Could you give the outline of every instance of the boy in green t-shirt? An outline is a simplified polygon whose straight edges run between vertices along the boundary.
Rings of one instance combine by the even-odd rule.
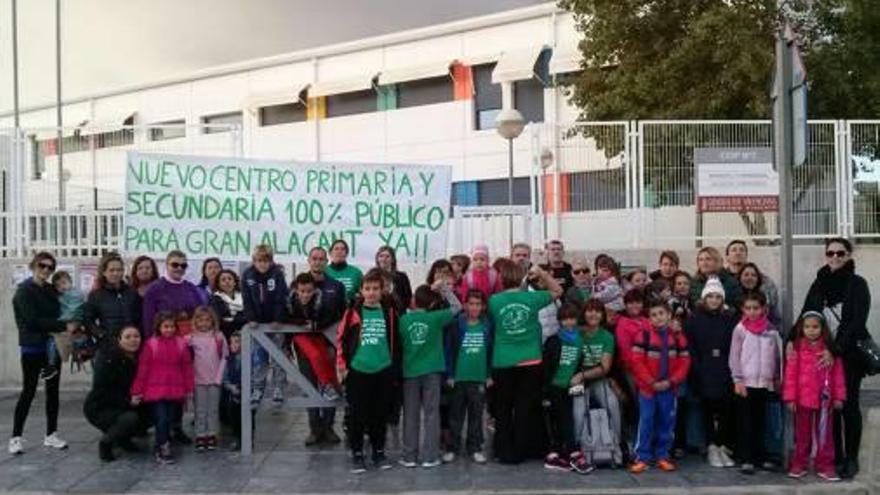
[[[347,263],[347,257],[349,253],[349,247],[345,240],[337,239],[332,244],[329,252],[331,264],[325,268],[325,274],[329,277],[342,283],[346,291],[346,300],[350,305],[361,287],[363,275],[360,269]]]
[[[392,398],[392,389],[400,361],[400,347],[397,342],[396,329],[398,322],[393,303],[389,298],[383,299],[385,277],[379,269],[372,269],[363,278],[359,296],[343,317],[338,337],[337,369],[344,387],[349,409],[347,434],[352,454],[352,473],[358,474],[367,471],[363,450],[365,433],[370,437],[373,464],[381,471],[393,467],[384,452],[388,404]]]
[[[461,304],[443,279],[437,279],[432,286],[422,285],[416,289],[414,298],[416,309],[402,316],[399,329],[403,356],[403,428],[403,450],[400,464],[405,467],[412,468],[417,466],[417,459],[421,458],[423,468],[432,468],[440,465],[440,397],[443,373],[445,369],[444,348],[444,328],[453,321],[461,308]],[[424,413],[424,441],[420,450],[420,432]],[[449,308],[442,308],[444,299],[449,304]]]
[[[605,306],[597,299],[588,299],[583,307],[583,358],[581,370],[572,378],[572,383],[580,387],[583,393],[574,396],[573,404],[574,426],[577,438],[581,445],[582,452],[587,462],[593,464],[593,453],[588,443],[589,429],[585,424],[589,419],[589,406],[591,402],[596,403],[601,408],[607,411],[609,426],[614,437],[614,443],[619,446],[612,453],[614,465],[622,463],[622,451],[620,447],[621,431],[621,413],[617,396],[612,389],[608,376],[611,369],[615,350],[614,336],[602,326],[602,320],[605,313]]]
[[[444,462],[452,462],[460,452],[462,427],[467,419],[466,452],[477,463],[482,464],[488,461],[483,452],[483,413],[487,389],[492,383],[490,376],[492,349],[492,324],[486,314],[486,296],[481,290],[473,289],[467,292],[465,312],[459,315],[454,326],[446,335],[446,367],[447,384],[452,390],[452,394],[449,414],[451,437],[449,449],[443,456]]]
[[[578,471],[587,473],[593,470],[590,465],[582,465],[575,438],[572,411],[572,398],[569,392],[573,385],[572,378],[579,370],[583,354],[583,340],[578,324],[578,310],[575,305],[568,303],[559,308],[557,315],[560,325],[558,333],[548,338],[544,345],[544,376],[545,380],[544,395],[547,418],[549,450],[544,462],[545,469],[572,471],[578,463]]]

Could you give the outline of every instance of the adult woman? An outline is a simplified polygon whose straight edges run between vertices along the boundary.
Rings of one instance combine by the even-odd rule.
[[[114,342],[124,326],[139,326],[141,322],[141,309],[142,299],[136,290],[127,285],[123,280],[124,268],[123,261],[118,253],[108,253],[99,261],[98,274],[95,288],[89,295],[84,310],[84,324],[91,334],[99,339],[108,339]]]
[[[572,260],[572,267],[571,271],[573,279],[573,286],[565,292],[565,301],[574,304],[579,307],[579,312],[583,313],[582,309],[587,300],[591,298],[593,282],[591,274],[590,263],[584,258],[580,257]]]
[[[140,296],[143,297],[147,289],[154,281],[158,279],[158,269],[154,260],[148,256],[138,256],[132,265],[129,280],[130,286],[137,291]]]
[[[742,288],[737,280],[724,270],[722,257],[719,251],[713,247],[703,247],[698,251],[697,262],[697,271],[694,275],[691,282],[691,302],[695,302],[701,299],[703,289],[707,280],[711,277],[716,277],[720,280],[725,291],[725,303],[732,308],[738,308],[739,303],[742,296]]]
[[[774,285],[768,284],[765,276],[755,264],[751,262],[746,262],[739,270],[737,278],[744,291],[762,291],[767,299],[768,317],[773,324],[778,326],[781,321],[781,314],[779,306],[779,300],[778,291]]]
[[[329,253],[331,263],[326,269],[325,274],[329,277],[340,282],[345,286],[347,299],[350,304],[353,299],[359,291],[363,274],[359,268],[348,264],[347,259],[349,252],[349,247],[346,241],[337,238],[332,244]]]
[[[9,442],[9,454],[20,454],[24,452],[21,437],[27,416],[39,382],[41,370],[48,365],[47,341],[52,338],[50,334],[65,331],[66,325],[58,320],[60,313],[60,306],[57,292],[48,281],[56,266],[55,256],[47,252],[38,252],[29,264],[33,275],[17,287],[12,303],[19,336],[20,356],[23,380],[23,386],[15,408],[13,432]],[[45,446],[57,449],[67,448],[67,444],[57,434],[60,374],[57,373],[45,380],[46,409],[46,436],[43,442]]]
[[[183,252],[174,250],[168,253],[166,260],[166,275],[152,283],[144,295],[142,323],[141,328],[145,339],[153,334],[153,319],[156,313],[163,311],[171,311],[179,316],[181,324],[185,326],[196,307],[206,304],[207,296],[192,283],[184,279],[185,274],[188,267],[186,256]]]
[[[834,332],[835,353],[843,358],[845,373],[847,398],[842,411],[834,416],[835,451],[839,474],[844,478],[852,478],[859,471],[858,456],[862,431],[862,419],[859,402],[861,381],[866,373],[856,343],[869,336],[866,324],[870,307],[870,292],[866,280],[855,273],[855,264],[852,258],[853,247],[849,240],[835,237],[825,242],[825,265],[819,270],[806,298],[802,311],[817,311],[825,314],[827,322]]]
[[[213,257],[204,260],[201,269],[202,277],[197,287],[201,288],[209,298],[212,295],[216,288],[215,284],[218,275],[224,269],[219,258]]]
[[[400,315],[404,314],[410,305],[412,297],[412,291],[410,282],[406,273],[397,270],[397,264],[396,251],[391,246],[383,246],[378,249],[375,257],[376,267],[389,275],[391,284],[388,289],[395,300],[395,308]]]
[[[674,285],[676,275],[679,271],[680,261],[678,254],[675,251],[667,250],[661,252],[658,262],[658,268],[648,274],[651,281],[648,290],[648,294],[657,294],[662,293],[665,287],[671,290]]]
[[[99,456],[101,460],[108,462],[115,460],[112,447],[117,446],[129,452],[138,450],[131,440],[139,431],[145,431],[150,425],[148,412],[142,407],[132,406],[129,391],[137,370],[137,355],[142,339],[137,327],[127,324],[121,331],[113,335],[113,340],[106,343],[96,355],[93,361],[94,370],[92,387],[85,400],[83,408],[86,420],[104,433],[99,443]]]
[[[548,273],[534,265],[529,272],[530,278],[536,279],[549,290],[528,291],[521,286],[526,272],[525,268],[506,258],[497,263],[504,291],[494,294],[489,300],[489,310],[495,329],[492,358],[493,378],[495,384],[493,410],[496,419],[495,454],[504,463],[515,464],[538,454],[535,439],[540,437],[536,432],[542,423],[540,419],[542,376],[542,328],[538,318],[538,312],[562,295],[562,289],[557,281]]]
[[[240,289],[239,276],[232,270],[225,269],[220,271],[216,278],[215,289],[210,299],[209,304],[221,320],[220,328],[227,339],[235,332],[240,330],[246,322],[243,307],[243,298]]]

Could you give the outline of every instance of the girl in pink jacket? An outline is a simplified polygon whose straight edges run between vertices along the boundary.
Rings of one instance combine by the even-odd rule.
[[[471,262],[468,270],[462,277],[457,289],[457,294],[460,301],[465,301],[470,290],[478,290],[484,294],[487,299],[492,295],[501,291],[501,279],[496,270],[489,265],[489,251],[487,245],[476,245],[473,249]]]
[[[194,403],[196,440],[195,447],[197,452],[216,449],[219,428],[220,393],[225,369],[226,358],[229,352],[226,340],[219,329],[219,320],[213,310],[205,306],[199,306],[194,311],[192,321],[193,333],[187,337],[193,352],[194,360],[193,364],[195,383]]]
[[[174,462],[170,444],[170,432],[172,423],[178,416],[185,400],[192,395],[194,386],[192,355],[185,339],[178,334],[178,328],[175,315],[170,312],[160,312],[155,316],[153,336],[144,344],[139,359],[138,370],[130,392],[132,404],[149,403],[152,411],[156,434],[155,460],[161,464],[170,464]]]
[[[831,367],[824,366],[821,361],[832,340],[830,331],[822,315],[818,312],[808,311],[803,314],[794,329],[793,342],[795,352],[787,356],[783,386],[783,400],[794,414],[795,419],[794,454],[791,458],[788,475],[794,479],[806,475],[814,437],[816,441],[814,467],[818,476],[828,481],[840,480],[835,471],[834,443],[832,433],[832,409],[841,410],[846,397],[846,391],[842,359],[835,358]]]

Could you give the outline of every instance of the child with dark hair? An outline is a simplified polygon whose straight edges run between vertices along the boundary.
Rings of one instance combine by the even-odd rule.
[[[544,404],[546,409],[549,446],[549,453],[545,456],[544,466],[548,469],[569,471],[575,468],[584,475],[593,469],[578,450],[574,430],[572,395],[583,395],[583,385],[574,385],[571,380],[580,369],[583,353],[583,338],[578,323],[580,317],[578,307],[573,304],[564,304],[557,313],[560,326],[558,333],[548,338],[544,345],[543,359],[544,365]]]
[[[785,375],[783,382],[783,400],[795,417],[794,454],[791,458],[788,473],[791,478],[802,478],[810,465],[811,450],[815,447],[814,469],[819,477],[828,481],[841,480],[835,471],[835,459],[833,435],[833,411],[841,410],[846,399],[846,390],[842,358],[834,358],[832,366],[825,366],[820,363],[826,349],[830,349],[832,344],[831,333],[822,314],[809,310],[801,316],[794,330],[792,338],[795,351],[786,358]]]
[[[605,305],[616,311],[621,311],[625,308],[623,298],[624,294],[619,281],[619,268],[614,259],[606,255],[598,255],[595,261],[595,275],[592,297],[596,298]]]
[[[415,308],[401,318],[399,329],[402,349],[403,381],[403,412],[404,416],[403,451],[400,464],[410,468],[415,467],[420,459],[422,468],[432,468],[440,465],[440,396],[445,366],[443,343],[445,327],[454,320],[461,308],[461,304],[443,279],[437,279],[432,286],[422,285],[415,290]],[[420,446],[420,432],[422,428],[422,417],[424,417],[424,443]],[[449,308],[442,308],[444,299]]]
[[[386,422],[390,409],[393,383],[398,377],[401,358],[397,332],[398,318],[391,298],[383,298],[385,277],[380,269],[372,269],[362,278],[359,298],[355,298],[353,305],[346,312],[339,327],[338,336],[337,371],[344,388],[349,407],[347,436],[352,455],[351,472],[357,474],[364,473],[367,468],[363,450],[365,433],[369,436],[372,449],[372,461],[377,469],[386,470],[392,467],[385,453]]]
[[[67,332],[54,333],[47,343],[48,364],[41,373],[41,378],[45,380],[50,379],[60,372],[60,365],[70,357],[73,350],[72,337],[76,334],[82,334],[81,326],[84,320],[85,306],[85,298],[83,294],[78,288],[74,287],[72,278],[69,272],[60,270],[53,274],[51,281],[58,294],[61,313],[58,320],[66,325]]]
[[[329,318],[335,318],[335,314],[329,314],[324,310],[321,292],[316,289],[316,281],[310,273],[300,273],[295,279],[291,287],[290,314],[290,322],[295,325],[303,327],[309,333],[298,333],[293,335],[293,343],[300,355],[306,359],[315,377],[318,388],[324,398],[329,401],[339,400],[338,385],[329,347],[333,345],[321,331],[333,322]]]
[[[453,287],[458,287],[465,273],[467,273],[471,263],[470,257],[466,254],[456,254],[449,258],[453,272]]]

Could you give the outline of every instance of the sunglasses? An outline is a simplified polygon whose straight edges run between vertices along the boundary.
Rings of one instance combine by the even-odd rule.
[[[583,274],[590,274],[590,270],[588,269],[574,269],[576,270],[572,270],[572,273],[576,275]]]
[[[169,267],[173,269],[181,269],[186,270],[188,267],[188,263],[185,262],[181,263],[176,262],[172,262],[168,264]]]
[[[51,263],[46,263],[40,262],[42,263],[38,263],[38,267],[45,270],[54,271],[56,267],[55,264]]]
[[[836,251],[830,250],[825,253],[826,257],[831,258],[835,257],[840,258],[845,258],[848,254],[848,252],[844,250],[838,250]]]

